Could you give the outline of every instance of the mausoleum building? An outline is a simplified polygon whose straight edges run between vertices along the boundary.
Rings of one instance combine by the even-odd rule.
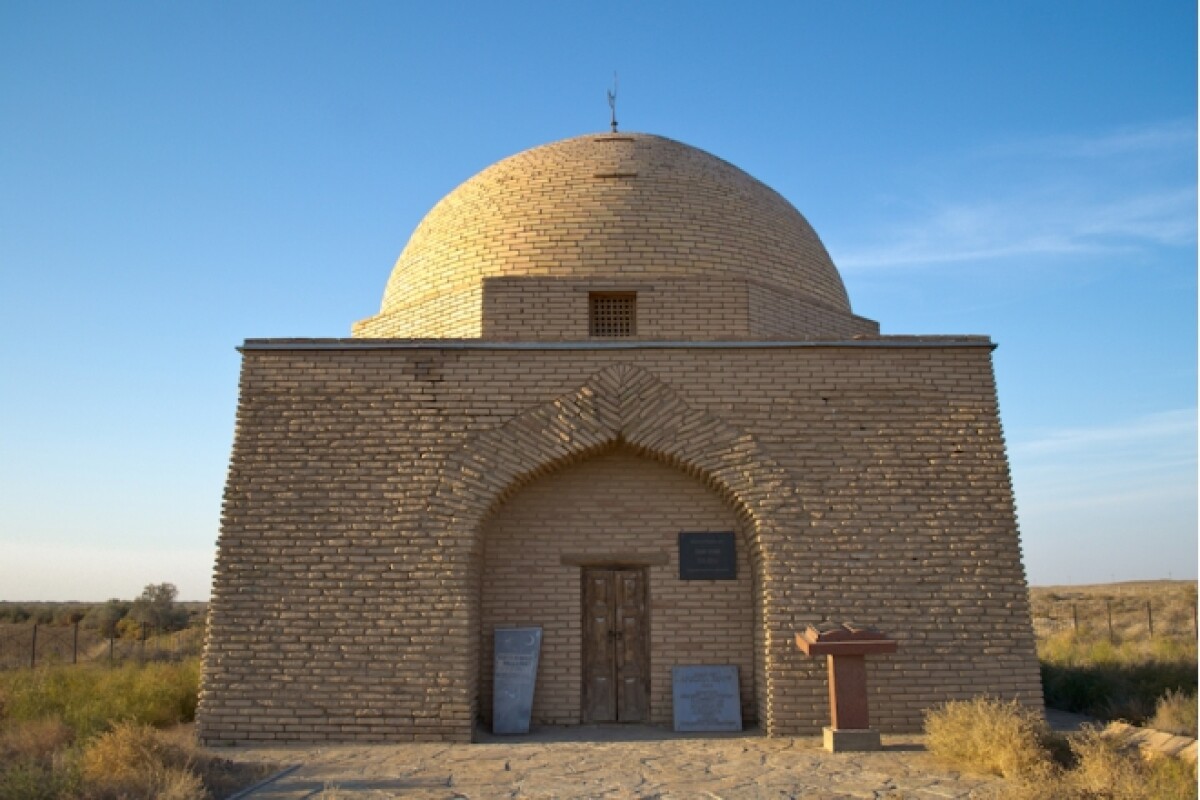
[[[543,629],[532,711],[533,725],[672,721],[672,668],[689,665],[736,665],[742,719],[769,735],[815,734],[830,720],[824,666],[798,650],[793,637],[809,623],[851,620],[887,631],[899,649],[870,660],[871,719],[884,732],[913,731],[934,703],[986,693],[1040,707],[1041,690],[988,337],[882,335],[878,323],[854,314],[838,271],[812,227],[786,199],[743,171],[701,150],[655,135],[605,133],[547,144],[498,162],[451,192],[420,223],[390,274],[379,313],[357,323],[346,339],[251,339],[244,343],[238,412],[212,597],[198,725],[203,742],[471,740],[476,724],[490,724],[494,630],[510,626]]]

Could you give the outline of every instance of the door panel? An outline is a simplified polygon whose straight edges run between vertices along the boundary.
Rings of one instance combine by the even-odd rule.
[[[596,569],[584,569],[584,670],[583,715],[585,722],[639,722],[648,719],[648,636],[645,570],[636,569]]]
[[[618,632],[616,654],[618,689],[618,717],[619,721],[634,722],[646,721],[647,716],[648,654],[646,628],[645,576],[643,571],[620,571],[616,575],[616,619]]]
[[[609,570],[584,570],[584,660],[584,722],[610,722],[616,720],[615,652],[615,638],[609,634],[613,628],[613,572]]]

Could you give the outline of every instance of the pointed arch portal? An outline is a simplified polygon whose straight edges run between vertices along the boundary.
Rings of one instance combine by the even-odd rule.
[[[468,560],[460,590],[465,602],[459,609],[470,666],[464,684],[473,720],[478,710],[483,526],[490,513],[516,492],[538,478],[616,446],[667,464],[701,480],[727,501],[743,521],[754,578],[752,593],[756,620],[756,705],[759,722],[769,735],[775,724],[772,712],[772,657],[776,644],[765,609],[772,607],[773,564],[762,543],[782,535],[784,521],[804,519],[803,507],[787,475],[752,436],[712,414],[690,408],[671,387],[651,373],[636,366],[621,364],[601,369],[577,389],[536,407],[466,443],[448,465],[430,505],[430,514],[458,555]]]

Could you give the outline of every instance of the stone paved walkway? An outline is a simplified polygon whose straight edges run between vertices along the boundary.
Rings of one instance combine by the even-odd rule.
[[[1003,785],[994,779],[956,773],[936,764],[924,751],[919,737],[884,736],[884,752],[832,755],[822,750],[820,737],[770,739],[752,734],[687,736],[656,728],[588,726],[540,731],[526,737],[486,737],[472,745],[419,744],[397,745],[316,745],[217,749],[223,758],[294,766],[293,770],[243,796],[255,800],[414,798],[420,800],[503,798],[797,798],[883,798],[921,800],[995,797]]]

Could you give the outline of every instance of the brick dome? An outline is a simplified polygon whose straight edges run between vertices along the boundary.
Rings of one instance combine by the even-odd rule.
[[[626,286],[709,285],[718,296],[727,296],[733,284],[798,302],[827,316],[851,316],[845,287],[823,244],[805,218],[781,195],[734,166],[699,149],[660,136],[622,133],[585,135],[536,147],[498,162],[474,176],[442,199],[419,224],[395,265],[387,285],[380,314],[355,325],[355,336],[487,337],[488,283],[504,288],[517,279],[543,279],[524,283],[526,293],[552,280],[558,288],[622,290]],[[573,338],[569,333],[538,337],[539,305],[526,299],[529,313],[522,323],[534,338]],[[733,334],[756,335],[746,324]],[[731,332],[713,331],[718,338]]]

